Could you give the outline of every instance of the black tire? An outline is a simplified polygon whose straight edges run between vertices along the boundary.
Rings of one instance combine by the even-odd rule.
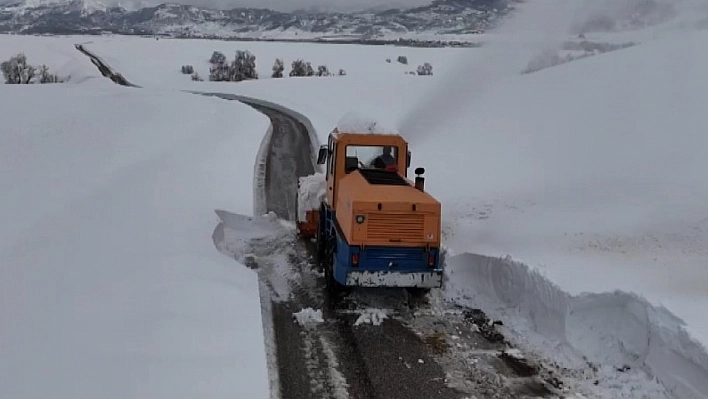
[[[425,306],[428,302],[427,294],[430,292],[430,288],[407,287],[405,290],[406,291],[407,303],[408,307],[413,310],[417,309],[421,306]]]
[[[316,250],[318,258],[319,263],[323,265],[323,261],[325,254],[326,235],[323,234],[323,230],[326,228],[324,221],[326,217],[326,210],[324,204],[320,204],[319,212],[318,223],[316,235]]]
[[[318,264],[322,265],[323,263],[324,250],[324,246],[322,242],[321,226],[318,226],[315,237],[316,245],[316,252],[317,260]]]
[[[335,242],[333,238],[330,238],[324,243],[322,253],[322,259],[321,263],[324,271],[325,277],[325,282],[327,289],[331,292],[336,291],[336,282],[333,275],[334,253]]]
[[[429,293],[431,289],[430,288],[408,287],[406,289],[411,297],[419,299],[423,298]]]

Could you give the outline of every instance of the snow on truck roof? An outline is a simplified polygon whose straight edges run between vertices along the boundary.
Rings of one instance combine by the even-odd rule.
[[[355,113],[348,113],[341,118],[334,130],[336,133],[359,134],[371,134],[394,135],[398,135],[399,133],[397,129],[383,124],[375,119],[367,118]]]

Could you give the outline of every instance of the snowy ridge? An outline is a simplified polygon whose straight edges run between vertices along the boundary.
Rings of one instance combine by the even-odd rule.
[[[535,271],[508,258],[504,259],[466,253],[448,258],[447,296],[464,304],[472,304],[484,308],[487,313],[502,320],[507,328],[516,333],[508,335],[522,341],[519,345],[529,347],[545,358],[556,359],[561,367],[582,368],[586,365],[576,363],[579,355],[605,372],[623,368],[629,366],[631,370],[638,369],[657,379],[671,397],[686,399],[705,398],[708,393],[708,354],[703,346],[688,336],[681,321],[665,309],[655,307],[639,296],[623,292],[571,296]],[[637,383],[633,388],[664,396],[661,387],[654,387],[652,392],[646,385]],[[585,387],[601,397],[607,381],[601,381],[596,388],[589,383]]]

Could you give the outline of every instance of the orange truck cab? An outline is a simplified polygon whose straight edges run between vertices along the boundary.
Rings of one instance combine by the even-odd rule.
[[[417,168],[415,182],[407,178],[411,157],[407,142],[398,134],[343,133],[335,129],[329,136],[328,144],[321,146],[317,164],[326,165],[322,183],[324,188],[318,208],[304,210],[305,217],[298,223],[298,233],[306,238],[316,238],[319,254],[328,282],[346,286],[428,288],[441,287],[443,270],[440,260],[441,232],[441,203],[424,191],[423,168]]]

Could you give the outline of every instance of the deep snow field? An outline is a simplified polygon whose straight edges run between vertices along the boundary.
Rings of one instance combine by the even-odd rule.
[[[106,378],[116,396],[170,392],[172,397],[193,397],[215,388],[214,396],[237,396],[244,380],[262,398],[265,385],[256,277],[216,252],[209,238],[216,222],[214,208],[251,215],[253,162],[268,122],[262,115],[238,103],[180,93],[185,90],[242,94],[276,103],[308,117],[321,142],[344,115],[352,111],[397,129],[410,141],[414,165],[426,167],[426,189],[443,202],[445,243],[449,251],[445,299],[482,308],[493,317],[501,318],[518,343],[567,367],[578,367],[583,358],[598,366],[613,390],[583,384],[587,396],[633,398],[708,398],[708,169],[705,105],[708,101],[708,31],[674,30],[633,35],[645,40],[635,47],[584,59],[527,75],[513,72],[525,62],[515,50],[528,47],[504,44],[488,49],[434,49],[103,37],[34,37],[0,36],[0,59],[24,49],[31,63],[45,63],[61,74],[73,73],[70,84],[48,87],[0,87],[0,117],[10,125],[0,136],[3,192],[1,239],[0,310],[6,316],[0,358],[2,384],[20,397],[26,388],[74,395],[69,378]],[[236,83],[192,82],[179,68],[190,63],[206,79],[210,54],[218,49],[231,58],[236,49],[254,52],[261,80]],[[284,57],[286,76],[295,57],[347,71],[347,76],[269,79],[274,58]],[[91,64],[72,47],[81,42],[142,89],[117,87],[78,67]],[[627,366],[656,378],[668,392],[657,392],[615,369]],[[432,62],[434,77],[405,75],[423,62]],[[236,373],[245,356],[258,360],[253,376]],[[41,371],[56,358],[62,359],[61,375]],[[146,370],[153,370],[165,379],[138,384]],[[118,374],[102,375],[97,365],[110,360]],[[409,66],[396,63],[397,55],[408,55]],[[16,384],[32,374],[33,386]],[[49,376],[46,385],[35,383],[38,375]],[[205,374],[188,374],[187,366],[203,370]],[[31,108],[33,118],[17,118]],[[168,377],[185,384],[167,385]]]
[[[268,398],[268,380],[257,275],[217,252],[211,237],[220,219],[213,211],[224,208],[246,213],[252,211],[251,175],[240,162],[256,152],[268,119],[242,105],[194,95],[146,89],[140,92],[120,87],[102,77],[89,61],[70,47],[55,57],[41,47],[25,47],[31,63],[42,63],[71,72],[78,82],[56,85],[0,86],[0,187],[0,315],[0,397],[17,398],[235,397]],[[3,36],[2,58],[9,59],[8,42]]]

